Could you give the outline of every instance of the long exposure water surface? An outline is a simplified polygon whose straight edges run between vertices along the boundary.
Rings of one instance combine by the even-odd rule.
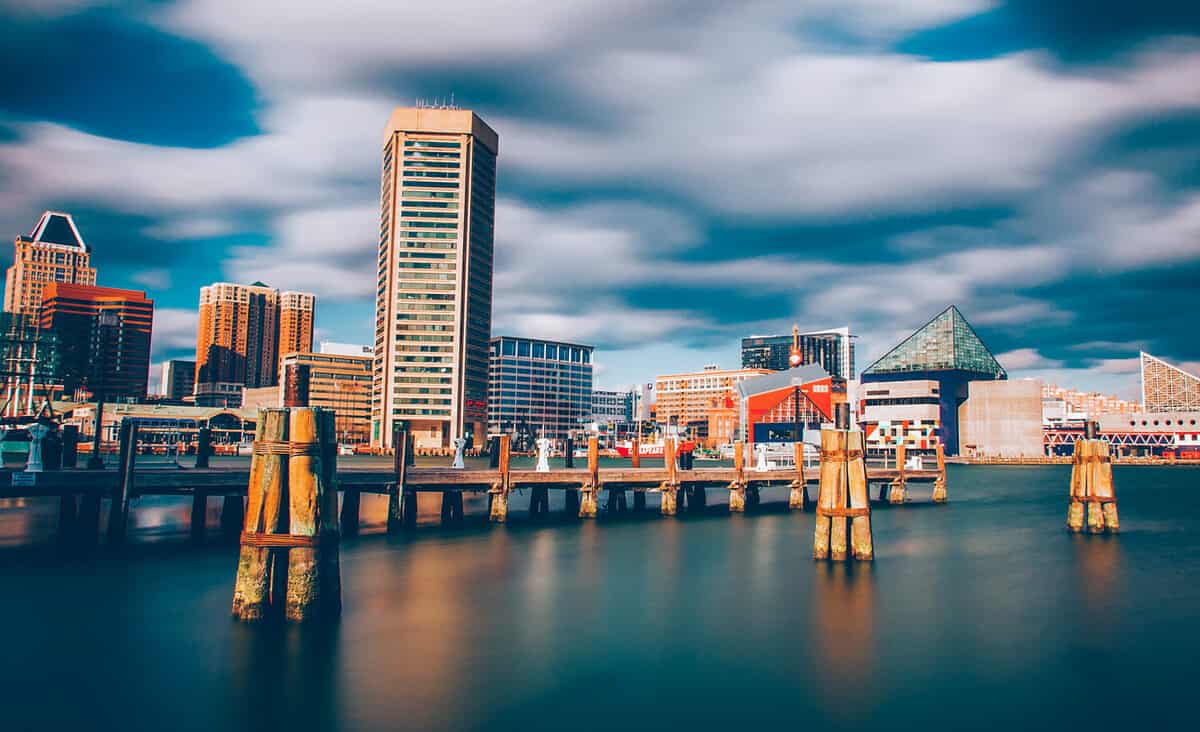
[[[427,528],[397,539],[374,532],[342,543],[343,617],[334,627],[245,627],[228,618],[237,550],[226,543],[193,548],[186,541],[187,501],[139,499],[131,547],[86,558],[63,557],[53,546],[54,504],[37,501],[0,510],[0,630],[0,730],[445,729],[515,730],[630,729],[794,729],[1041,728],[1140,729],[1159,721],[1197,729],[1191,694],[1200,639],[1200,469],[1116,467],[1122,532],[1118,537],[1069,535],[1064,529],[1068,467],[950,467],[950,504],[928,504],[928,486],[914,486],[912,504],[873,513],[877,560],[868,566],[812,562],[813,515],[780,511],[784,490],[766,492],[762,513],[728,517],[713,490],[707,515],[491,527],[474,522],[457,531]],[[382,522],[382,501],[363,498],[367,522]]]

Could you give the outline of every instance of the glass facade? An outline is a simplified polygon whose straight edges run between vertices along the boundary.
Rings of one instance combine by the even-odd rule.
[[[516,433],[562,440],[584,426],[591,419],[593,390],[592,346],[507,337],[491,339],[489,364],[488,411],[489,431],[493,433]]]
[[[1007,374],[956,307],[951,306],[931,320],[865,370],[864,375],[876,374],[905,373],[945,370],[961,370],[979,374],[995,379],[1005,379]]]
[[[824,332],[803,333],[798,336],[802,364],[815,364],[821,366],[829,375],[846,379],[855,379],[855,367],[853,338],[845,328]],[[765,369],[773,371],[781,371],[789,369],[789,360],[793,339],[792,335],[758,336],[742,339],[741,347],[742,369]]]

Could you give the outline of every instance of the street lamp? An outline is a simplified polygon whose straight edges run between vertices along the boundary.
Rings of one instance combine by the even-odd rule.
[[[118,315],[114,312],[105,310],[100,312],[98,319],[97,343],[99,347],[98,362],[98,376],[93,380],[99,383],[89,385],[97,400],[92,451],[87,463],[87,469],[104,469],[104,461],[100,454],[101,444],[102,418],[105,398],[108,355],[103,336],[104,328],[118,326]]]

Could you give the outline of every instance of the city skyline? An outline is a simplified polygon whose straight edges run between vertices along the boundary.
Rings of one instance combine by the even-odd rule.
[[[1200,94],[1193,85],[1200,58],[1185,39],[1199,28],[1154,6],[1110,25],[1074,24],[1065,8],[1042,26],[1022,3],[920,3],[879,16],[868,2],[800,10],[684,8],[656,3],[613,11],[587,1],[533,9],[532,25],[557,32],[508,34],[507,19],[476,12],[451,55],[424,41],[398,48],[364,27],[351,48],[313,43],[304,57],[287,52],[280,36],[224,22],[217,3],[184,2],[169,10],[5,6],[20,43],[71,37],[97,55],[98,77],[75,81],[55,54],[28,54],[27,84],[6,103],[0,162],[7,172],[0,222],[15,236],[44,209],[72,212],[110,286],[146,290],[157,302],[153,363],[193,355],[196,290],[208,281],[262,281],[320,296],[316,337],[371,343],[379,126],[394,105],[437,97],[476,109],[507,141],[498,188],[494,333],[594,342],[597,387],[649,381],[655,374],[737,365],[740,337],[847,322],[858,335],[858,363],[866,364],[947,304],[959,304],[1013,378],[1031,375],[1079,389],[1136,397],[1139,351],[1147,350],[1195,372],[1200,352],[1187,324],[1192,283],[1200,277],[1200,202],[1193,170],[1200,143]],[[178,109],[120,104],[125,95],[188,83],[199,92]],[[139,40],[149,63],[107,62],[106,47]],[[299,9],[287,38],[320,38],[321,23]],[[38,104],[38,94],[73,92],[80,105]],[[193,59],[192,73],[153,63],[156,56]],[[397,17],[371,16],[379,28],[415,19],[394,8]],[[116,99],[119,117],[87,101],[94,96]],[[927,92],[953,87],[953,105]],[[735,14],[743,33],[723,36]]]

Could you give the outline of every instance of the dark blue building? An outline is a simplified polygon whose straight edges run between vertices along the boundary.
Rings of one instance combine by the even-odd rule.
[[[970,381],[1007,379],[1006,372],[956,307],[951,305],[862,372],[862,383],[904,381],[921,379],[936,380],[939,384],[940,437],[947,455],[957,455],[959,451],[958,407],[967,399],[967,385]]]

